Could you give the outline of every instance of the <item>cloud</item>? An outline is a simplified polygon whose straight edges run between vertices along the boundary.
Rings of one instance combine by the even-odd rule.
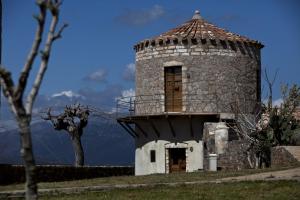
[[[123,98],[124,97],[130,97],[135,96],[135,90],[131,88],[127,90],[123,90],[121,93]]]
[[[59,93],[56,93],[50,96],[53,97],[51,98],[56,97],[65,96],[71,98],[76,97],[74,98],[82,97],[82,96],[70,90],[66,90],[68,91],[63,91]]]
[[[115,98],[121,95],[123,90],[123,87],[120,85],[108,85],[102,90],[95,90],[91,88],[83,88],[78,91],[79,94],[87,98],[86,99],[84,102],[85,104],[95,106],[101,108],[105,110],[111,110],[111,108],[116,106]]]
[[[275,106],[280,107],[283,102],[283,99],[282,98],[278,98],[278,99],[272,101],[273,108]],[[267,105],[268,103],[268,99],[264,99],[263,102],[263,103]]]
[[[129,63],[131,64],[126,65],[126,67],[123,73],[123,79],[127,81],[135,81],[135,64],[133,63]]]
[[[147,24],[164,16],[165,12],[164,8],[162,6],[158,5],[154,5],[153,7],[147,10],[127,10],[122,14],[116,17],[115,20],[120,23],[123,24],[131,26],[142,26]]]
[[[283,99],[281,98],[274,100],[272,104],[274,105],[272,106],[279,106],[283,103]]]
[[[100,82],[106,82],[106,79],[108,74],[107,70],[103,69],[100,69],[88,75],[83,79],[87,81]]]

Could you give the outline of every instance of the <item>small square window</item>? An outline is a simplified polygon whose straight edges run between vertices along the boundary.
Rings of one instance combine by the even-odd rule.
[[[156,162],[156,159],[155,150],[151,150],[150,153],[150,161],[152,162]]]

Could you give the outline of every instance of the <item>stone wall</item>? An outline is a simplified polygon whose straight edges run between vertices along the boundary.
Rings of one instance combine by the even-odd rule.
[[[300,164],[291,154],[291,153],[287,151],[284,147],[278,146],[277,147],[273,147],[271,153],[271,166],[274,167],[283,167],[288,166],[286,167],[298,165]]]
[[[246,143],[242,141],[238,140],[236,140],[228,142],[228,147],[225,153],[224,154],[220,154],[218,158],[218,162],[217,164],[219,169],[224,170],[238,170],[250,168],[250,167],[247,160],[247,156],[245,152],[245,147]]]
[[[231,112],[230,104],[238,100],[240,109],[246,112],[251,112],[255,104],[260,97],[260,50],[252,46],[244,46],[243,51],[237,47],[232,49],[228,43],[226,48],[218,44],[214,45],[208,41],[204,44],[190,45],[179,44],[175,45],[159,46],[150,46],[136,53],[136,95],[141,96],[137,103],[136,114],[155,114],[164,112],[164,68],[172,66],[182,66],[183,112],[214,113],[227,113]]]
[[[90,167],[86,166],[82,167],[66,166],[57,166],[50,165],[46,166],[37,166],[36,169],[37,182],[48,182],[61,181],[74,180],[95,178],[100,177],[117,176],[134,175],[134,167],[130,166],[92,166]],[[19,165],[8,165],[0,164],[0,185],[3,185],[15,183],[21,183],[25,182],[25,171],[23,166]]]
[[[217,162],[217,166],[218,170],[238,170],[250,168],[250,167],[247,160],[247,156],[245,152],[244,153],[246,143],[242,141],[238,140],[232,140],[234,141],[229,141],[228,144],[227,148],[223,154],[219,154],[218,157]],[[204,169],[208,171],[208,151],[204,150],[205,155],[204,156]]]

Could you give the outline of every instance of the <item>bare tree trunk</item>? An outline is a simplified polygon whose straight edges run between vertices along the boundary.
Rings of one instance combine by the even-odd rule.
[[[59,8],[61,4],[61,0],[37,0],[36,3],[39,7],[40,13],[34,16],[38,23],[33,44],[21,73],[18,79],[18,83],[16,85],[9,71],[0,64],[0,84],[3,90],[3,94],[7,99],[12,111],[14,114],[18,123],[21,141],[21,153],[24,163],[26,175],[26,182],[25,186],[26,194],[26,200],[34,200],[38,198],[37,189],[37,182],[35,172],[35,162],[33,154],[30,125],[32,113],[32,108],[42,82],[45,72],[47,68],[52,45],[55,40],[61,37],[62,32],[67,25],[63,25],[57,32],[57,27],[59,15]],[[35,59],[39,52],[41,52],[41,61],[38,73],[35,78],[34,84],[30,91],[25,104],[23,98],[27,83],[30,73],[34,64]],[[46,19],[46,14],[48,10],[51,13],[52,17],[46,41],[43,49],[41,51],[40,45],[41,45]],[[1,20],[2,23],[2,1],[0,0]],[[2,34],[2,27],[1,32]],[[2,46],[2,39],[1,44]]]
[[[36,171],[34,156],[33,157],[32,143],[30,127],[30,121],[29,117],[25,115],[19,118],[18,117],[18,122],[20,131],[21,141],[21,155],[23,159],[25,168],[26,180],[25,188],[26,192],[26,199],[28,199],[32,200],[37,199],[37,184],[36,175],[35,171]]]
[[[1,11],[0,16],[0,67],[2,64],[2,31],[3,33],[2,28],[2,21],[3,13],[2,4],[2,0],[0,0],[0,13]],[[1,108],[1,99],[2,101],[1,92],[1,83],[0,86],[0,110]],[[1,109],[0,111],[0,119],[1,117]]]
[[[73,150],[74,148],[75,161],[75,165],[76,167],[83,166],[84,164],[84,153],[83,148],[81,142],[81,136],[77,135],[79,134],[74,134],[71,140],[72,140]]]
[[[254,165],[251,159],[251,153],[249,151],[248,149],[246,153],[247,153],[247,160],[250,167],[252,170],[254,167]]]

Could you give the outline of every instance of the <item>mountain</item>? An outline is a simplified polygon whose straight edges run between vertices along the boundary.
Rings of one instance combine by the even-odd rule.
[[[132,165],[134,162],[134,139],[122,129],[119,125],[112,121],[103,120],[99,118],[91,118],[88,125],[85,129],[82,138],[82,142],[85,154],[85,161],[86,165]],[[37,164],[73,164],[74,155],[70,139],[68,133],[64,131],[57,131],[53,129],[50,122],[40,121],[32,124],[32,129],[33,149]],[[0,141],[0,163],[18,164],[22,163],[19,151],[20,139],[17,129],[10,130],[0,133],[1,140]]]
[[[40,116],[51,106],[51,113],[55,115],[62,112],[66,105],[71,105],[78,102],[82,105],[88,105],[92,110],[87,127],[84,129],[84,133],[82,137],[82,142],[85,154],[85,163],[88,165],[130,165],[134,163],[134,139],[118,124],[111,113],[115,105],[115,96],[122,95],[117,86],[109,91],[104,91],[100,93],[88,90],[76,92],[70,91],[63,91],[49,96],[43,95],[38,95],[34,106],[31,126],[33,143],[33,149],[37,164],[73,164],[74,156],[71,142],[68,133],[64,131],[58,131],[54,130],[50,122],[43,121]],[[2,98],[2,103],[0,111],[0,163],[21,164],[22,162],[19,151],[20,139],[16,123],[5,98]]]

